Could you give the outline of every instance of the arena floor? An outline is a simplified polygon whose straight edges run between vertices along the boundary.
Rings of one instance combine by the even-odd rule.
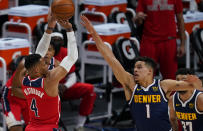
[[[105,117],[97,119],[94,118],[99,117],[101,117],[107,114],[107,103],[105,94],[101,94],[97,93],[97,97],[93,111],[86,123],[85,126],[85,131],[133,131],[133,124],[131,119],[130,118],[128,109],[126,109],[126,111],[121,118],[122,120],[117,122],[113,127],[113,124],[118,117],[124,107],[125,107],[126,103],[125,101],[123,92],[118,92],[113,94],[113,98],[112,107],[113,105],[112,112],[113,116],[111,117]],[[74,128],[76,123],[76,119],[78,114],[79,102],[79,100],[73,100],[75,101],[62,102],[62,108],[61,119],[64,124],[68,130],[69,131],[73,131]]]

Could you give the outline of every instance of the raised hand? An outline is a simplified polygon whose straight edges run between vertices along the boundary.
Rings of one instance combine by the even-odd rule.
[[[94,30],[93,26],[89,20],[88,19],[88,18],[83,15],[80,16],[80,17],[82,21],[81,22],[81,23],[87,30],[90,34],[92,34]]]
[[[52,13],[51,10],[51,8],[49,8],[48,17],[48,27],[53,28],[55,27],[56,23],[56,19]]]
[[[72,29],[72,25],[67,18],[67,20],[59,20],[61,19],[57,20],[58,23],[66,29],[68,29],[66,30]]]

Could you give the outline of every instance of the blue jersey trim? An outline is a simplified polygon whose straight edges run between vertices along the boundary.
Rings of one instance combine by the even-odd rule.
[[[23,83],[24,86],[32,87],[41,88],[43,87],[42,82],[42,78],[38,78],[34,80],[30,80],[29,77],[30,76],[28,76],[24,78]]]
[[[54,57],[52,57],[50,61],[50,63],[48,69],[48,70],[52,70],[55,66],[54,65]]]
[[[197,96],[196,94],[195,103],[195,109],[198,114],[202,115],[203,113],[203,112],[200,112],[197,108],[197,100],[198,96],[203,92],[198,92]]]

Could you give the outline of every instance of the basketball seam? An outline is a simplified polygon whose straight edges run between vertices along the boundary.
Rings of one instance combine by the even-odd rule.
[[[54,14],[73,14],[71,13],[59,13],[61,12],[57,13],[59,12],[54,12]]]
[[[51,7],[53,8],[59,6],[70,5],[74,5],[72,4],[60,4],[62,5],[57,5]]]

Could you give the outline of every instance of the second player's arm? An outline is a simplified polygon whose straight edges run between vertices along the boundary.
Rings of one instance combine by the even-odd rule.
[[[180,57],[182,57],[185,53],[185,39],[186,41],[185,29],[184,24],[183,13],[182,12],[177,14],[176,15],[177,21],[178,33],[180,37],[181,42],[180,47],[181,48],[179,48],[177,53],[179,54],[176,54]]]
[[[169,99],[168,103],[169,109],[169,115],[170,121],[173,131],[178,131],[178,122],[175,111],[173,105],[173,97],[172,95]]]
[[[185,38],[186,40],[185,31],[184,22],[183,13],[178,13],[177,15],[176,13],[177,22],[179,37],[180,35],[181,44],[185,45]]]
[[[120,63],[116,58],[110,48],[106,45],[105,45],[100,37],[90,22],[85,16],[81,16],[82,23],[85,28],[86,28],[93,38],[96,44],[96,46],[99,51],[104,58],[112,69],[113,72],[117,80],[121,83],[123,87],[125,92],[126,98],[128,101],[131,97],[132,93],[133,90],[131,84],[132,83],[134,79],[133,80],[133,75],[132,75],[124,70],[124,69]]]
[[[25,97],[23,93],[21,88],[22,84],[22,80],[25,75],[26,70],[24,66],[24,60],[23,58],[16,69],[15,73],[13,77],[12,83],[12,87],[11,90],[13,95],[20,98],[25,99]]]

